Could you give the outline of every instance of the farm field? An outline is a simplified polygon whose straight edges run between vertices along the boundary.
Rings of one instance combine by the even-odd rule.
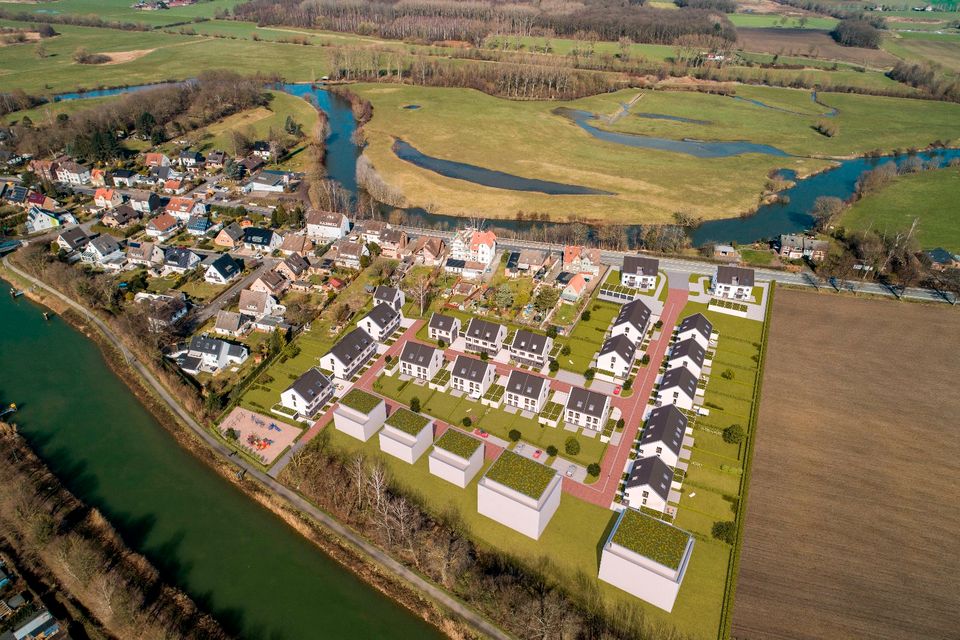
[[[738,33],[738,44],[743,50],[791,55],[805,55],[813,57],[849,62],[874,68],[883,68],[892,67],[897,61],[895,57],[882,50],[840,46],[830,36],[827,30],[788,28],[739,28]]]
[[[882,233],[909,229],[914,219],[919,218],[917,237],[923,249],[942,247],[954,253],[960,253],[960,189],[960,168],[951,167],[942,169],[901,176],[880,192],[866,196],[844,212],[838,223],[849,230],[865,230],[869,228]]]
[[[960,34],[947,35],[933,34],[903,33],[898,38],[886,38],[883,43],[883,48],[893,54],[910,62],[926,62],[936,64],[953,73],[960,73]]]
[[[956,576],[960,570],[960,544],[955,534],[960,524],[960,504],[954,499],[960,447],[950,426],[960,410],[960,396],[954,391],[958,365],[955,349],[934,346],[960,344],[960,316],[941,305],[906,304],[780,290],[774,310],[733,620],[733,637],[862,638],[951,637],[956,631]]]
[[[177,7],[172,9],[155,11],[143,11],[131,8],[131,0],[56,0],[52,2],[5,2],[0,4],[0,8],[6,12],[42,15],[47,14],[88,16],[96,15],[105,20],[132,23],[139,23],[156,27],[191,21],[195,18],[212,18],[219,11],[230,9],[242,0],[211,0],[193,5]]]
[[[789,16],[774,14],[755,14],[738,13],[726,15],[737,28],[776,28],[832,30],[839,20],[830,17],[809,15],[800,16],[796,15]],[[805,18],[804,24],[800,23],[801,18]]]

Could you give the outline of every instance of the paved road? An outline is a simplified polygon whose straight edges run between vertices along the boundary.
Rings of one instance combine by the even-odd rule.
[[[218,296],[202,307],[195,317],[197,326],[201,325],[225,307],[228,306],[235,296],[267,271],[273,268],[279,260],[265,257],[260,266],[253,270],[246,276],[237,281],[222,292]]]
[[[293,491],[238,457],[230,457],[232,450],[218,440],[198,423],[165,389],[101,319],[81,305],[14,266],[5,257],[2,263],[14,273],[73,308],[99,329],[143,379],[184,423],[223,459],[239,468],[284,500],[293,508],[306,513],[316,521],[361,551],[367,556],[475,627],[484,636],[506,640],[511,638],[477,612],[399,562],[333,518],[323,512]]]

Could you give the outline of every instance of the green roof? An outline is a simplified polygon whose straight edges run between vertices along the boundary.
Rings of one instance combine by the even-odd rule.
[[[428,419],[405,408],[400,408],[393,413],[386,421],[387,425],[391,426],[411,435],[415,436],[429,423]]]
[[[488,470],[486,477],[490,479],[535,499],[539,500],[546,488],[557,472],[551,468],[506,449]]]
[[[353,389],[340,399],[340,404],[358,411],[367,415],[376,408],[382,400],[373,395],[358,389]]]
[[[481,445],[481,442],[477,439],[467,435],[454,428],[448,428],[440,438],[435,442],[435,446],[468,460]]]
[[[688,533],[652,517],[631,509],[627,509],[618,524],[612,538],[613,542],[672,569],[678,569],[690,537]]]

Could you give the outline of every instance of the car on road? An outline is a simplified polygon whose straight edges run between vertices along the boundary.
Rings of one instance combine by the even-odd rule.
[[[622,389],[621,385],[616,385],[613,392],[615,396],[616,395],[620,395]]]

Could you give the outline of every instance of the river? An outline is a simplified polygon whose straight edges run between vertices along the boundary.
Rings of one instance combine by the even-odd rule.
[[[353,575],[177,444],[106,365],[96,345],[57,317],[44,322],[39,307],[22,298],[13,301],[3,286],[0,309],[0,403],[17,402],[21,409],[13,418],[36,451],[75,494],[101,510],[130,545],[150,559],[167,580],[181,587],[231,632],[248,639],[292,640],[296,638],[442,638],[440,633]]]

